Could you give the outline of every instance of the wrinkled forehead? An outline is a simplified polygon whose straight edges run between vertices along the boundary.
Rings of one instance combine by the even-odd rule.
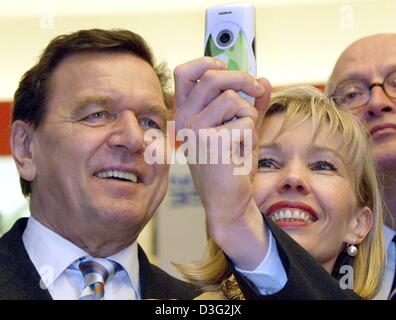
[[[364,81],[369,83],[376,82],[382,82],[385,76],[390,72],[396,69],[396,35],[381,35],[364,38],[354,43],[344,51],[338,60],[334,69],[328,85],[328,91],[331,95],[337,85],[345,81],[355,79]]]

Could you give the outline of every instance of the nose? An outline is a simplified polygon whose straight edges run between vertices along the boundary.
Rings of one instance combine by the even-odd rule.
[[[140,125],[138,120],[133,112],[123,112],[114,124],[113,130],[110,135],[108,139],[108,143],[110,147],[124,149],[131,153],[141,152],[145,149],[144,138],[144,134],[143,130]]]
[[[373,87],[372,86],[370,99],[367,103],[362,109],[363,114],[362,117],[363,119],[368,120],[374,119],[380,117],[386,113],[394,112],[395,108],[395,102],[390,99],[381,86],[377,85]]]
[[[302,173],[294,172],[290,172],[286,173],[284,177],[283,177],[278,185],[277,190],[280,193],[295,193],[303,195],[306,195],[310,193],[310,187]]]

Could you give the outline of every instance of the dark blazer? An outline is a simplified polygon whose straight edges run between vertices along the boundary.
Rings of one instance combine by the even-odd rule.
[[[347,289],[345,290],[341,289],[338,282],[306,251],[298,244],[285,232],[270,221],[266,221],[276,241],[278,251],[285,270],[287,274],[288,280],[284,288],[277,293],[266,296],[261,296],[258,290],[250,281],[239,274],[234,272],[240,287],[246,299],[283,300],[355,300],[361,298],[351,290]]]
[[[27,218],[22,218],[16,222],[9,232],[0,238],[0,300],[14,300],[18,299],[29,300],[47,300],[52,298],[48,291],[40,288],[40,277],[29,257],[22,240],[22,235],[26,227],[27,222]],[[149,262],[147,257],[139,246],[138,252],[140,275],[141,294],[143,299],[191,299],[200,294],[196,286],[179,280],[171,276]]]

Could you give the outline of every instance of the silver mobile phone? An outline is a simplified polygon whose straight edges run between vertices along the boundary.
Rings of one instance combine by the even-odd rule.
[[[229,70],[235,70],[244,71],[256,77],[255,33],[255,9],[253,5],[249,4],[230,4],[211,7],[206,10],[205,39],[205,46],[204,55],[215,57],[224,61],[227,65]],[[254,103],[254,99],[241,92],[240,95],[247,99],[250,103]]]

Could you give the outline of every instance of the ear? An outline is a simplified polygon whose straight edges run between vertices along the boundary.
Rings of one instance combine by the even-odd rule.
[[[349,244],[360,244],[364,239],[370,230],[372,226],[373,220],[373,214],[371,209],[366,206],[365,207],[358,209],[354,216],[352,218],[349,224],[348,231],[346,237],[344,241]]]
[[[22,178],[27,181],[33,181],[36,176],[36,168],[34,159],[33,144],[33,139],[34,131],[30,125],[24,121],[20,120],[16,120],[12,125],[11,130],[10,145],[11,143],[11,151],[19,173]]]

